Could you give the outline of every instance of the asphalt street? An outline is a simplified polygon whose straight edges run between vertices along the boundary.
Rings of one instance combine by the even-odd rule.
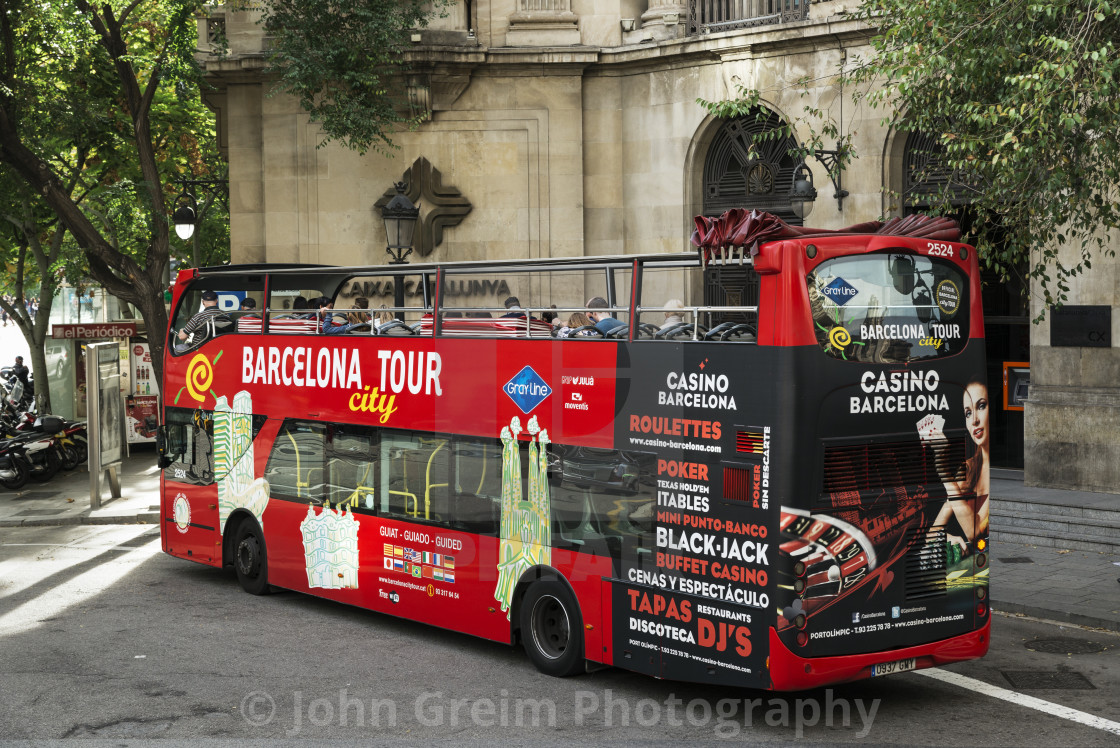
[[[164,556],[153,525],[66,526],[4,528],[0,537],[0,741],[130,744],[158,739],[197,745],[232,742],[425,744],[439,742],[496,745],[715,743],[1027,746],[1114,746],[1120,743],[1120,635],[997,614],[991,654],[980,661],[795,694],[721,689],[663,681],[609,668],[563,680],[538,674],[520,650],[294,593],[255,597],[244,594],[230,573]]]

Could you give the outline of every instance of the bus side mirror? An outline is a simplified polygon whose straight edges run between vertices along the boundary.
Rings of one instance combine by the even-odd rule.
[[[157,459],[157,465],[161,470],[165,469],[170,465],[172,461],[167,455],[167,437],[165,425],[161,425],[157,428],[156,437],[156,442],[158,458]]]
[[[908,297],[912,294],[915,286],[915,265],[913,259],[907,256],[897,255],[890,261],[890,273],[895,290],[901,294]]]

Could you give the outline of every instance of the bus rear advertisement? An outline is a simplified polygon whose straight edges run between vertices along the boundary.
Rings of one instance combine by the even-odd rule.
[[[977,266],[972,248],[939,237],[820,232],[759,240],[753,252],[683,255],[347,268],[243,266],[183,271],[175,284],[164,381],[162,540],[166,553],[218,567],[232,566],[247,592],[289,589],[497,641],[521,644],[536,667],[552,675],[573,675],[591,661],[678,680],[790,691],[980,657],[988,648],[988,407]],[[406,305],[381,310],[350,292],[405,283],[413,290]],[[496,278],[526,303],[508,313],[499,298],[484,295]],[[682,309],[665,301],[673,295],[705,299]],[[475,296],[443,294],[448,287],[479,290]],[[553,308],[567,326],[540,319]]]

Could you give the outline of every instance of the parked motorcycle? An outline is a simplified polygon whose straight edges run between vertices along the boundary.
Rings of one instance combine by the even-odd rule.
[[[0,440],[0,486],[13,490],[17,490],[23,487],[30,477],[30,467],[22,445],[18,440]]]
[[[0,448],[6,448],[13,461],[22,463],[28,472],[23,482],[28,478],[39,482],[45,482],[51,479],[61,467],[62,462],[61,453],[57,439],[51,434],[31,432],[16,435],[0,441]],[[18,474],[10,480],[18,480]],[[10,469],[18,471],[18,466]],[[4,482],[5,487],[13,487]]]

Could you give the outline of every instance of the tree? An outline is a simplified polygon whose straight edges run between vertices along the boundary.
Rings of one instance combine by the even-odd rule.
[[[271,39],[269,56],[270,70],[278,76],[275,91],[294,96],[324,131],[324,142],[334,140],[362,154],[371,149],[385,153],[392,149],[391,130],[398,125],[416,125],[423,115],[410,115],[403,76],[409,68],[407,49],[408,31],[426,26],[430,16],[446,4],[448,0],[353,0],[344,4],[324,4],[308,0],[269,0],[265,3],[263,21]]]
[[[1108,2],[1032,0],[864,0],[859,17],[881,31],[870,40],[874,54],[848,78],[858,84],[875,84],[867,100],[886,111],[888,125],[900,131],[919,132],[937,139],[928,162],[950,178],[935,198],[946,210],[954,197],[966,196],[978,220],[973,238],[984,261],[1007,277],[1021,264],[1037,279],[1046,306],[1066,300],[1071,278],[1089,268],[1094,254],[1115,255],[1111,239],[1120,222],[1115,186],[1120,182],[1120,140],[1115,135],[1120,116],[1120,9]]]
[[[85,254],[90,276],[115,296],[136,306],[147,326],[155,371],[160,376],[167,318],[163,297],[169,258],[169,216],[175,187],[164,182],[167,173],[196,172],[202,132],[212,127],[212,117],[199,102],[197,69],[193,61],[196,27],[193,18],[203,5],[202,0],[108,0],[96,6],[87,0],[56,4],[3,0],[0,22],[0,164],[5,176],[20,179],[53,214]]]
[[[36,215],[34,196],[28,195],[23,185],[11,185],[16,191],[3,190],[0,194],[7,198],[0,206],[0,255],[10,271],[0,279],[0,305],[28,341],[32,372],[39,374],[35,381],[35,396],[40,413],[50,413],[52,405],[45,353],[45,344],[49,327],[49,319],[58,278],[57,265],[62,254],[66,231],[54,216]],[[33,316],[27,304],[28,297],[39,297],[38,309]],[[14,299],[8,302],[1,294],[10,294]]]

